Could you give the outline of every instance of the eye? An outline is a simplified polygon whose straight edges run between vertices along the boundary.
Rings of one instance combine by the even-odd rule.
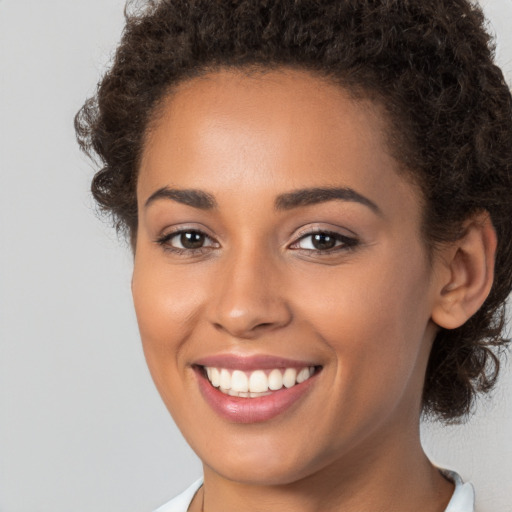
[[[206,234],[195,231],[190,231],[188,232],[182,232],[172,237],[171,240],[174,240],[180,247],[184,249],[195,249],[203,247],[206,239]]]
[[[179,253],[200,251],[204,249],[218,246],[218,244],[210,237],[203,232],[198,230],[189,229],[187,230],[181,230],[166,234],[155,241],[167,250],[173,251]]]
[[[355,246],[358,242],[357,239],[345,236],[338,233],[327,231],[318,231],[301,236],[292,246],[293,249],[297,249],[316,252],[334,252],[338,250],[348,249]]]

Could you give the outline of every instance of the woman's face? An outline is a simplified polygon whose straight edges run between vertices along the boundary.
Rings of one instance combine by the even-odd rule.
[[[351,99],[345,91],[305,72],[289,70],[248,77],[232,71],[221,71],[182,84],[166,101],[145,146],[137,189],[139,213],[133,280],[133,296],[147,363],[160,394],[188,442],[209,469],[226,478],[253,483],[289,483],[336,464],[341,468],[367,457],[388,453],[417,429],[423,378],[435,327],[431,320],[435,280],[420,235],[420,196],[416,188],[397,173],[397,163],[388,153],[385,142],[386,125],[376,105]]]

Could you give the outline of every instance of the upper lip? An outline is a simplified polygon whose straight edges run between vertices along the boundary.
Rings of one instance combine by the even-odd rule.
[[[289,368],[301,368],[313,366],[317,366],[319,364],[311,361],[297,360],[268,355],[257,355],[247,356],[236,354],[219,354],[217,355],[207,356],[194,361],[195,366],[212,367],[246,371],[250,371],[260,369]]]

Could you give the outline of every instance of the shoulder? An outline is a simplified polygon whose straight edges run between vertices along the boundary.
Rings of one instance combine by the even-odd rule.
[[[184,491],[173,499],[167,503],[158,508],[153,512],[187,512],[190,504],[194,496],[203,483],[203,479],[201,478],[195,482]]]

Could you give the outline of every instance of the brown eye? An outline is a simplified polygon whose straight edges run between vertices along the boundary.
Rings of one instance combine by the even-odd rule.
[[[336,241],[335,237],[327,233],[319,233],[312,235],[311,241],[314,248],[318,250],[328,250],[334,248],[336,245],[337,239]]]
[[[219,247],[218,243],[202,231],[190,229],[191,230],[181,230],[166,234],[156,240],[156,242],[166,250],[182,254],[189,252],[192,254],[196,251],[206,250]]]
[[[358,240],[355,238],[345,236],[338,233],[327,231],[317,231],[304,235],[293,244],[290,248],[310,251],[313,253],[331,253],[352,248],[358,245]]]
[[[179,238],[181,246],[185,249],[195,249],[203,247],[205,240],[205,234],[195,231],[188,232],[182,232]]]

